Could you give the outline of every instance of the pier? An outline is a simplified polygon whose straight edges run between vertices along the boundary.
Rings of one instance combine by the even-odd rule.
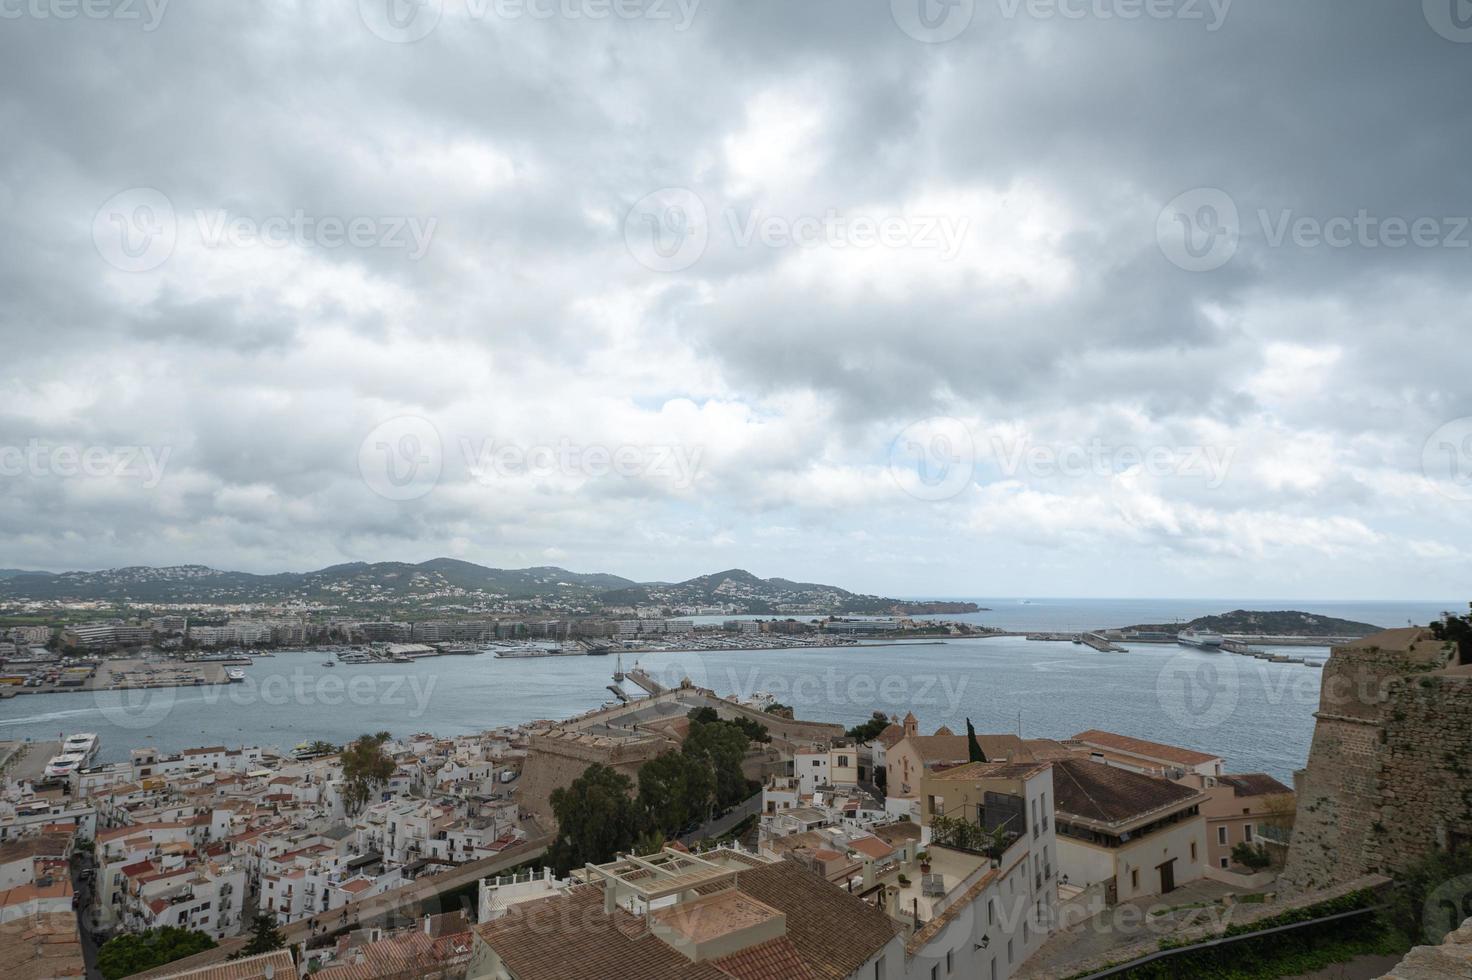
[[[646,691],[651,696],[658,696],[666,691],[665,687],[652,679],[648,674],[636,667],[627,673],[627,679]]]

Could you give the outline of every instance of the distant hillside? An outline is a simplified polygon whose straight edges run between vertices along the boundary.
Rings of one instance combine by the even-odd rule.
[[[33,575],[44,576],[50,573],[32,571],[17,569],[0,569],[0,580],[7,579],[22,575]]]
[[[1161,631],[1175,633],[1188,628],[1221,633],[1262,636],[1365,636],[1382,630],[1380,626],[1299,611],[1258,611],[1237,610],[1224,614],[1201,617],[1184,624],[1144,624],[1129,628],[1142,631]]]
[[[160,567],[136,566],[92,572],[39,573],[19,571],[0,577],[0,599],[15,599],[197,604],[263,604],[296,601],[346,607],[379,607],[468,611],[510,601],[572,612],[594,612],[607,607],[729,607],[748,614],[904,613],[927,605],[852,593],[834,586],[761,578],[738,568],[677,583],[638,583],[616,575],[578,573],[555,567],[496,569],[454,559],[440,558],[417,564],[390,562],[342,564],[310,572],[263,575],[219,570],[199,565]],[[976,611],[974,604],[947,604],[947,611]]]

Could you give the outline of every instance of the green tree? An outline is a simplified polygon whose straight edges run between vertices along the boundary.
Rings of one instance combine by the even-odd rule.
[[[750,738],[740,726],[726,722],[716,721],[704,724],[693,724],[682,748],[684,753],[700,761],[713,772],[715,784],[715,800],[717,808],[724,811],[742,802],[749,795],[747,781],[742,770],[742,763],[750,745]]]
[[[638,800],[644,816],[649,825],[668,838],[673,838],[692,822],[706,817],[714,800],[715,782],[714,773],[701,760],[682,752],[669,752],[647,763],[640,769]]]
[[[215,947],[217,943],[205,933],[176,927],[163,927],[142,932],[118,935],[102,945],[98,952],[97,967],[106,980],[114,980],[154,968]]]
[[[1231,853],[1231,860],[1235,863],[1243,866],[1254,872],[1264,870],[1272,864],[1272,859],[1262,846],[1244,842],[1240,842],[1233,847]]]
[[[848,737],[860,742],[872,742],[890,723],[888,718],[882,711],[875,711],[869,720],[860,725],[850,728],[846,733]]]
[[[396,767],[394,760],[383,751],[383,744],[387,739],[365,734],[349,745],[341,754],[345,786],[344,801],[349,812],[356,812],[364,806],[374,791],[392,777]]]
[[[972,762],[986,762],[988,761],[982,749],[979,744],[974,727],[969,718],[966,721],[969,761]]]
[[[687,713],[687,717],[693,726],[714,723],[720,721],[719,716],[715,709],[707,706],[694,709]]]
[[[273,916],[266,914],[257,914],[253,920],[250,939],[244,947],[238,952],[237,957],[252,956],[283,948],[285,944],[284,938],[278,930]]]
[[[1431,623],[1430,627],[1436,638],[1456,643],[1458,652],[1457,662],[1461,665],[1472,665],[1472,615],[1464,616],[1456,616],[1448,612],[1444,614],[1441,621]]]
[[[550,804],[558,825],[557,836],[548,852],[548,862],[560,876],[589,863],[603,863],[614,859],[618,853],[631,851],[646,828],[639,805],[632,795],[633,785],[628,777],[604,765],[594,763],[567,787],[554,790],[550,798]]]
[[[1394,872],[1395,882],[1387,896],[1385,916],[1410,944],[1440,944],[1448,932],[1472,915],[1472,850],[1464,847],[1452,852],[1437,850]]]

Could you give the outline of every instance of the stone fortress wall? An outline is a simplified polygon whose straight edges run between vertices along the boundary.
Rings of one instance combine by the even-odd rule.
[[[1367,874],[1390,874],[1435,849],[1472,845],[1472,666],[1456,664],[1456,649],[1419,628],[1390,630],[1335,649],[1325,669],[1316,726],[1307,766],[1296,775],[1297,817],[1281,885],[1288,891],[1307,891]]]

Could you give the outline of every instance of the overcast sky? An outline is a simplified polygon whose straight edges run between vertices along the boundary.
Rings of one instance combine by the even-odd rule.
[[[1472,228],[1472,19],[1458,0],[601,0],[326,0],[241,3],[2,0],[0,15],[0,567],[62,569],[193,562],[257,572],[448,555],[504,567],[547,564],[666,580],[732,567],[886,594],[1457,598],[1472,584]]]

